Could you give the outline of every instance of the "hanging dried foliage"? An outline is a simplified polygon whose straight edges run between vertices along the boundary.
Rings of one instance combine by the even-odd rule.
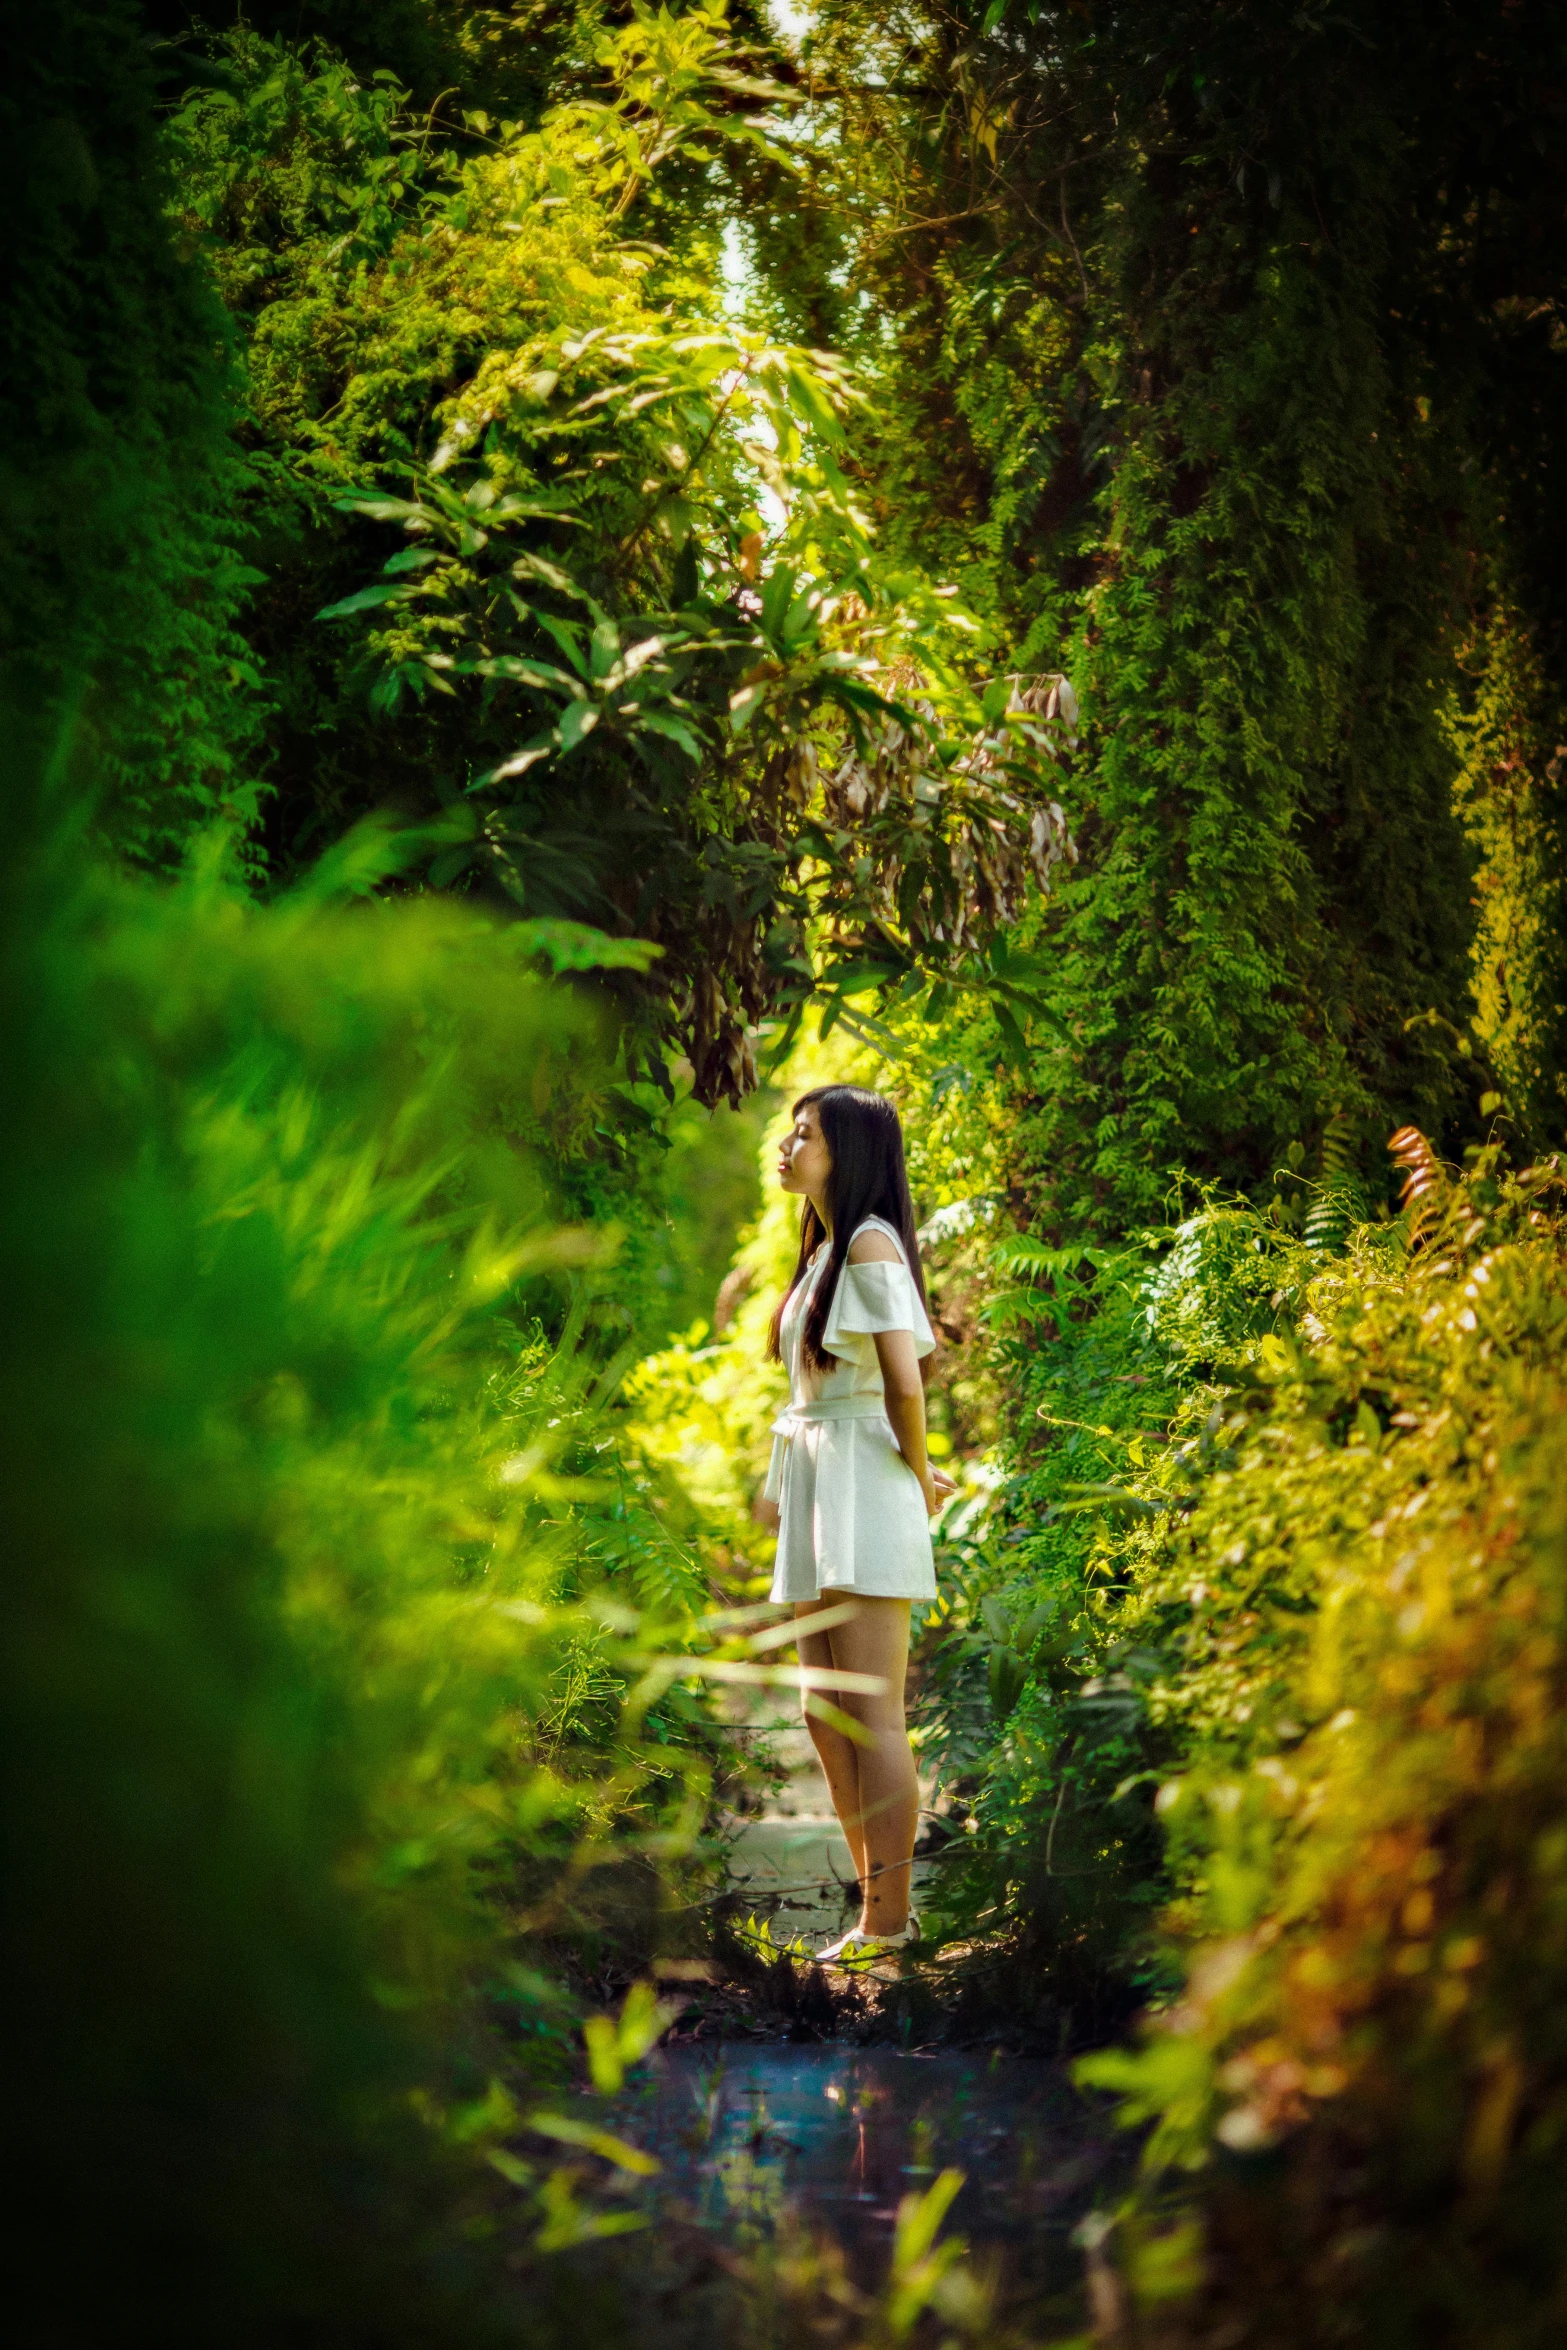
[[[823,798],[828,824],[876,858],[879,916],[892,931],[905,931],[915,954],[970,949],[1022,914],[1031,882],[1048,892],[1055,866],[1078,855],[1060,802],[1039,793],[1040,761],[1057,762],[1076,745],[1077,698],[1064,675],[1006,679],[1005,711],[956,757],[944,757],[938,718],[918,672],[908,666],[890,671],[885,684],[898,712],[864,734],[824,783]],[[919,885],[914,893],[902,886],[912,877]]]

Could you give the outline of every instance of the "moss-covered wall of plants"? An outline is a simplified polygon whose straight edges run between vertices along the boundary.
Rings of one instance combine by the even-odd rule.
[[[1561,986],[1526,944],[1561,809],[1552,730],[1561,674],[1560,482],[1552,444],[1562,358],[1546,227],[1561,199],[1555,144],[1544,129],[1561,63],[1549,11],[1367,7],[1336,14],[989,6],[913,15],[822,12],[822,113],[857,135],[823,146],[822,190],[857,297],[836,322],[884,377],[882,492],[891,529],[934,544],[1023,665],[1048,658],[1069,667],[1086,713],[1071,805],[1083,857],[1047,921],[1056,1026],[1036,1032],[1027,1147],[1045,1214],[1113,1230],[1152,1212],[1176,1167],[1255,1189],[1292,1140],[1316,1160],[1331,1121],[1347,1122],[1368,1174],[1392,1124],[1459,1133],[1498,1084],[1538,1138],[1561,1126]],[[763,225],[757,244],[788,283],[798,241]],[[1455,746],[1473,744],[1455,796]]]

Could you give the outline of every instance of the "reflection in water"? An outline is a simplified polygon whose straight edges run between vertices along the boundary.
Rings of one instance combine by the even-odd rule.
[[[738,2248],[773,2233],[788,2212],[837,2239],[856,2282],[873,2289],[885,2275],[899,2201],[949,2166],[966,2179],[948,2222],[977,2255],[993,2254],[1014,2289],[1059,2291],[1076,2276],[1080,2259],[1068,2241],[1074,2224],[1112,2187],[1111,2173],[1124,2154],[1053,2063],[1001,2053],[908,2055],[885,2047],[730,2044],[662,2051],[609,2108],[595,2100],[598,2115],[661,2159],[661,2174],[636,2190],[656,2210],[681,2211]]]

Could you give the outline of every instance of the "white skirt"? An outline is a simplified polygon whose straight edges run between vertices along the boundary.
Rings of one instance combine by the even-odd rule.
[[[873,1596],[929,1602],[937,1593],[929,1520],[921,1487],[901,1455],[880,1397],[853,1394],[789,1406],[774,1425],[774,1453],[766,1491],[781,1509],[772,1602],[812,1601],[826,1592],[857,1592]]]

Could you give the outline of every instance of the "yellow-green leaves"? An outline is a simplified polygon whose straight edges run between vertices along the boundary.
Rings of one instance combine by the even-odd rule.
[[[677,2010],[659,2001],[650,1983],[633,1984],[617,2018],[603,2015],[589,2017],[582,2027],[594,2089],[607,2095],[620,2089],[627,2070],[649,2052],[673,2018]]]
[[[661,2167],[657,2159],[612,2133],[579,2118],[537,2109],[526,2116],[523,2126],[536,2134],[594,2154],[619,2170],[635,2176],[655,2176]],[[621,2085],[618,2071],[609,2087]],[[595,2078],[595,2086],[606,2086]]]

